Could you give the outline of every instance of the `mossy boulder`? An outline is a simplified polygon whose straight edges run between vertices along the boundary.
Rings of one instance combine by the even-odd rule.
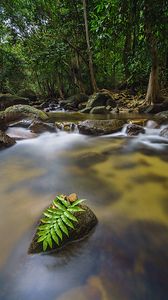
[[[10,106],[16,105],[19,104],[28,104],[29,102],[28,98],[24,97],[21,97],[16,95],[6,94],[0,94],[0,109],[3,110]]]
[[[88,236],[90,232],[91,232],[98,222],[96,217],[89,207],[85,205],[81,205],[77,206],[80,207],[82,211],[78,211],[73,213],[73,215],[78,221],[78,222],[74,224],[74,228],[68,227],[68,235],[66,235],[63,231],[62,239],[59,239],[59,244],[57,243],[53,240],[52,242],[52,246],[48,245],[44,252],[43,243],[43,238],[41,243],[40,241],[39,243],[39,234],[38,227],[45,224],[41,222],[44,215],[40,217],[38,224],[37,230],[35,233],[29,248],[28,251],[29,254],[42,253],[46,252],[49,253],[54,251],[58,251],[69,244],[70,243],[83,239]],[[68,196],[70,202],[74,203],[74,202],[76,198],[76,194],[70,194],[72,195]],[[53,209],[53,204],[49,205],[49,210]],[[49,220],[51,220],[50,217]]]
[[[13,146],[16,142],[15,139],[10,137],[2,131],[0,129],[0,149],[2,149]]]
[[[7,108],[5,111],[1,112],[1,117],[5,118],[5,122],[8,123],[24,119],[39,119],[43,121],[46,121],[48,118],[47,114],[42,111],[35,108],[31,106],[27,105],[15,105]]]
[[[110,134],[118,131],[121,130],[124,124],[124,122],[123,120],[113,119],[111,120],[87,120],[79,123],[78,126],[79,132],[83,134],[92,135],[99,135]]]

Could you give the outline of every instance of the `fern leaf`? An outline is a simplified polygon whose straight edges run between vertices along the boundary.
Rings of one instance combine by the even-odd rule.
[[[74,229],[74,226],[70,220],[64,215],[61,216],[61,217],[63,221],[65,224],[73,229]]]
[[[54,241],[55,241],[58,246],[59,244],[59,240],[55,232],[54,228],[52,228],[51,231],[51,235]]]
[[[85,201],[87,199],[79,199],[75,201],[74,201],[72,205],[70,206],[73,207],[74,207],[81,203]]]
[[[68,211],[66,211],[65,210],[64,215],[66,215],[66,217],[67,217],[71,220],[76,221],[74,222],[78,222],[77,218],[72,214]]]
[[[59,219],[58,222],[58,224],[61,230],[68,236],[69,236],[68,230],[64,223],[63,223],[61,219]]]
[[[43,251],[45,252],[47,248],[48,244],[46,240],[43,240]]]
[[[70,203],[66,200],[61,197],[57,196],[57,199],[63,203],[61,204],[65,204],[63,205],[68,208],[70,205]]]
[[[69,207],[67,210],[72,213],[77,212],[84,212],[85,210],[79,207]]]
[[[54,227],[56,234],[60,237],[61,241],[63,237],[62,238],[62,233],[57,223],[56,224],[55,222]]]
[[[63,239],[63,234],[69,236],[69,231],[68,233],[69,228],[70,228],[74,229],[74,225],[73,222],[78,222],[78,220],[74,214],[76,212],[83,212],[84,210],[79,206],[77,206],[85,200],[83,199],[79,199],[72,203],[66,200],[61,196],[59,195],[53,200],[52,205],[43,212],[44,218],[40,219],[41,223],[38,227],[37,231],[37,235],[38,237],[37,242],[42,243],[43,243],[43,251],[47,251],[46,250],[48,246],[51,248],[53,247],[53,241],[58,245]]]
[[[64,211],[66,211],[67,210],[65,206],[57,202],[56,205],[58,209],[59,207],[59,210]]]
[[[44,214],[44,215],[49,218],[52,218],[52,214],[50,214],[46,211],[42,213]]]
[[[50,247],[51,249],[52,247],[52,243],[51,234],[49,233],[46,239]]]
[[[38,242],[40,242],[46,239],[46,236],[44,235],[40,237],[37,241]]]
[[[50,228],[50,225],[46,224],[47,225],[41,225],[37,228],[40,230],[46,230]]]

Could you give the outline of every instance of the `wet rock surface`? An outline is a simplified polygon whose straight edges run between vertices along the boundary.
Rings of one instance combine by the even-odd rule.
[[[39,121],[33,121],[31,125],[29,127],[30,130],[35,133],[53,132],[56,132],[56,129],[54,125],[52,124],[46,123]]]
[[[0,149],[1,149],[13,146],[16,142],[15,139],[10,137],[6,134],[0,130]]]
[[[145,130],[142,126],[134,124],[129,124],[126,129],[126,134],[129,136],[135,136],[139,134],[145,134]]]
[[[76,216],[78,220],[77,226],[74,229],[70,228],[69,231],[69,236],[64,235],[63,240],[61,241],[59,246],[55,243],[53,243],[53,247],[47,253],[60,250],[68,244],[78,240],[80,240],[88,236],[89,233],[91,232],[98,222],[96,217],[89,207],[85,205],[80,205],[80,207],[86,211],[82,212],[78,212],[74,213],[74,216]],[[38,237],[36,232],[30,245],[28,252],[30,254],[40,253],[43,252],[42,245],[42,244],[37,242]],[[41,224],[39,219],[39,224]]]
[[[72,122],[56,122],[55,124],[56,128],[59,128],[57,129],[62,130],[68,132],[73,132],[75,130],[76,126],[76,124]]]
[[[124,121],[122,120],[113,119],[111,120],[87,120],[78,124],[78,128],[80,133],[90,135],[100,135],[113,133],[118,131],[121,130],[124,124]]]
[[[168,138],[168,127],[167,127],[163,129],[162,129],[160,133],[160,136],[167,138]]]

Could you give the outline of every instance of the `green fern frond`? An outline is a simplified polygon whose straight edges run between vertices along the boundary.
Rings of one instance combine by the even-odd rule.
[[[84,210],[79,205],[86,199],[78,199],[74,202],[70,202],[67,200],[61,195],[59,195],[53,200],[52,205],[43,212],[44,218],[41,219],[41,223],[38,227],[37,230],[37,234],[38,238],[37,241],[38,243],[42,243],[44,252],[46,251],[48,247],[52,248],[53,246],[53,242],[59,245],[62,240],[64,235],[69,236],[69,230],[70,228],[74,229],[75,227],[74,223],[78,223],[78,219],[74,216],[74,213],[79,212],[83,212]]]

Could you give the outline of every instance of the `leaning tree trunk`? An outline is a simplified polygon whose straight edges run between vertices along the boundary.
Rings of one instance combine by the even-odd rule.
[[[86,4],[86,0],[83,0],[83,6],[84,16],[85,26],[85,30],[87,46],[88,55],[89,65],[90,76],[92,88],[95,93],[97,90],[97,86],[94,74],[93,62],[92,57],[92,53],[90,44],[89,35],[88,25],[87,14]]]

